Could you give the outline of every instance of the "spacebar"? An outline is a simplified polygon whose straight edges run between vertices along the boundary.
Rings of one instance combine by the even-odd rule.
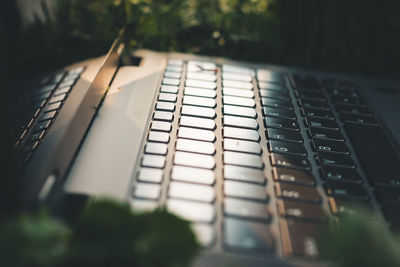
[[[350,138],[352,144],[355,150],[368,179],[374,185],[400,186],[400,158],[380,127],[366,125],[347,123],[345,128]]]

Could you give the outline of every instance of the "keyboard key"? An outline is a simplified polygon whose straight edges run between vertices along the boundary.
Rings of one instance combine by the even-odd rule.
[[[251,108],[241,107],[229,105],[224,105],[223,110],[224,115],[230,115],[246,117],[252,118],[256,118],[257,116],[255,109]]]
[[[192,139],[202,141],[214,142],[215,138],[215,135],[213,131],[184,127],[180,127],[178,131],[178,137],[181,138]]]
[[[149,142],[146,144],[145,153],[150,154],[166,155],[168,149],[166,144],[160,143]]]
[[[259,94],[260,92],[260,97],[270,98],[285,101],[290,101],[290,97],[286,93],[277,91],[271,90],[260,89]]]
[[[326,102],[326,98],[324,94],[321,92],[310,91],[305,89],[297,89],[299,90],[295,90],[295,92],[296,96],[300,98],[314,100],[319,101]]]
[[[319,91],[323,88],[321,86],[317,79],[309,75],[303,74],[293,74],[291,77],[291,82],[293,87],[296,88],[306,88],[310,90]]]
[[[169,65],[173,65],[182,66],[183,64],[183,60],[177,59],[168,59],[168,63]]]
[[[288,142],[284,142],[272,140],[270,141],[269,142],[269,147],[271,152],[279,153],[288,154],[299,156],[307,156],[307,152],[303,145],[301,144],[297,144]]]
[[[400,158],[394,149],[392,145],[381,128],[372,126],[357,124],[346,124],[345,128],[350,138],[352,145],[355,150],[367,177],[372,184],[375,185],[400,186],[400,179],[399,175],[400,171]]]
[[[369,211],[373,211],[373,207],[369,201],[361,201],[345,199],[336,199],[331,197],[330,199],[329,197],[329,203],[333,214],[339,216],[347,214],[353,214],[358,213],[358,212],[367,210]]]
[[[225,180],[224,183],[223,188],[224,186],[224,192],[225,196],[230,197],[243,198],[253,200],[263,201],[267,201],[268,200],[268,196],[264,187],[265,186],[246,183],[245,183],[234,181]]]
[[[214,82],[216,81],[216,75],[210,72],[188,72],[186,76],[188,79],[199,80]]]
[[[368,108],[362,107],[351,106],[345,105],[336,105],[335,108],[337,112],[343,114],[362,115],[367,116],[371,116],[371,113]]]
[[[141,183],[137,183],[135,186],[133,195],[135,196],[133,197],[140,198],[156,200],[160,197],[161,191],[161,186],[157,184]]]
[[[340,115],[340,118],[343,122],[348,123],[364,124],[373,126],[377,126],[378,124],[378,122],[373,118],[368,116],[364,116],[348,114],[344,114]]]
[[[180,198],[194,201],[207,202],[213,202],[215,199],[215,193],[213,187],[202,185],[191,184],[178,182],[170,182],[169,187],[169,197],[174,198]]]
[[[158,99],[158,100],[163,101],[171,102],[175,103],[177,99],[177,98],[176,94],[166,93],[160,93]]]
[[[277,182],[296,184],[306,186],[315,186],[316,182],[314,176],[309,172],[300,170],[281,168],[273,168],[272,173],[273,171],[273,179]]]
[[[45,120],[47,121],[38,122],[33,129],[32,132],[40,132],[44,130],[46,130],[50,127],[51,121],[52,120]]]
[[[62,95],[66,95],[67,94],[71,91],[72,87],[70,86],[66,86],[68,87],[59,88],[54,92],[54,96]]]
[[[162,82],[162,84],[166,85],[170,85],[177,86],[180,84],[180,79],[168,78],[164,78]]]
[[[184,94],[187,95],[197,96],[202,97],[215,98],[216,96],[216,92],[215,90],[207,89],[195,88],[189,87],[185,87]]]
[[[236,152],[226,151],[224,153],[224,163],[226,164],[237,165],[246,167],[250,167],[262,169],[263,167],[263,163],[261,157],[258,155],[248,154]]]
[[[329,111],[330,109],[329,105],[324,101],[318,101],[305,98],[299,98],[298,101],[299,105],[306,108],[320,109],[321,110]]]
[[[130,204],[133,210],[142,212],[146,212],[155,210],[158,206],[158,202],[153,200],[143,199],[134,198],[131,202],[130,200]]]
[[[215,147],[213,143],[200,141],[185,139],[178,138],[176,145],[176,150],[184,151],[189,152],[200,153],[204,154],[213,155],[215,152]]]
[[[346,154],[346,155],[350,154],[350,152],[347,146],[342,142],[327,140],[315,138],[311,141],[313,146],[316,151],[327,152],[337,153],[342,154]]]
[[[49,101],[49,104],[51,104],[64,101],[64,99],[65,99],[67,95],[65,94],[61,94],[57,96],[53,96]]]
[[[334,121],[322,119],[312,118],[305,118],[305,123],[307,127],[321,128],[324,129],[339,131],[340,129],[337,123]]]
[[[252,90],[253,88],[253,84],[248,82],[243,82],[231,80],[223,80],[222,85],[224,87],[234,88],[243,89]]]
[[[271,117],[279,118],[284,119],[296,120],[296,116],[294,112],[292,111],[285,110],[273,108],[267,107],[263,107],[263,112],[264,116]]]
[[[250,98],[254,98],[254,92],[250,90],[237,89],[233,88],[223,88],[223,95],[226,96],[232,96],[241,97]]]
[[[167,122],[159,121],[153,121],[151,125],[151,130],[162,131],[166,132],[170,132],[172,127],[171,123]]]
[[[262,90],[272,90],[276,91],[283,92],[287,93],[288,91],[287,87],[285,85],[276,83],[266,82],[259,82],[258,85],[261,91]]]
[[[264,184],[266,180],[262,171],[256,169],[237,166],[229,165],[225,165],[224,168],[224,178],[229,180],[233,180],[245,182],[250,182],[255,183]]]
[[[273,166],[289,168],[300,169],[305,170],[309,170],[311,169],[311,165],[309,161],[305,158],[291,155],[286,155],[274,153],[271,153],[270,156],[271,163]]]
[[[297,132],[293,131],[278,129],[271,128],[267,128],[267,133],[268,139],[272,140],[285,141],[293,142],[298,143],[303,143],[303,138],[301,134]]]
[[[326,222],[328,218],[323,210],[320,205],[304,203],[297,202],[289,200],[280,200],[276,203],[278,203],[278,211],[281,216],[290,219],[322,223]]]
[[[310,258],[318,258],[319,254],[320,254],[318,246],[318,240],[323,232],[323,228],[317,224],[298,221],[290,220],[280,220],[281,231],[282,241],[283,253],[286,257],[297,256],[305,257]]]
[[[44,110],[43,113],[50,112],[55,110],[59,110],[61,106],[62,103],[60,102],[56,102],[58,103],[55,103],[48,105],[47,106]]]
[[[288,110],[292,110],[294,109],[292,104],[290,102],[281,100],[278,100],[270,98],[266,98],[262,97],[261,99],[261,103],[263,107],[269,107],[283,109]]]
[[[64,87],[71,86],[75,83],[75,80],[68,80],[61,82],[59,86],[60,88]]]
[[[259,143],[241,140],[238,140],[225,138],[223,142],[223,144],[224,150],[228,150],[233,151],[250,153],[257,154],[261,154],[261,147]]]
[[[164,77],[169,78],[180,79],[181,77],[181,73],[179,72],[166,71],[164,74]]]
[[[350,183],[356,183],[361,184],[362,180],[360,175],[357,171],[353,169],[336,167],[328,166],[321,166],[321,177],[326,180],[328,181],[332,181],[341,182],[339,181]]]
[[[275,192],[277,197],[279,198],[297,201],[312,203],[317,204],[321,203],[321,198],[315,187],[300,186],[298,185],[281,183],[276,183],[275,186]]]
[[[153,119],[155,120],[159,120],[163,121],[172,122],[173,118],[173,114],[172,112],[160,111],[155,111]]]
[[[271,251],[273,247],[273,239],[269,229],[268,225],[256,222],[247,221],[234,218],[226,217],[223,223],[223,230],[224,244],[227,248],[234,249],[252,250],[267,251]]]
[[[164,168],[165,164],[165,158],[164,156],[154,155],[145,154],[142,159],[142,166],[147,167],[160,168]]]
[[[167,64],[166,71],[167,72],[172,72],[181,73],[182,71],[182,66],[178,65],[180,66],[173,64],[169,64],[168,66]]]
[[[160,91],[163,92],[168,93],[172,93],[177,94],[178,92],[178,86],[164,85],[162,85]]]
[[[138,175],[138,180],[142,182],[159,183],[161,183],[163,179],[163,170],[159,169],[150,168],[146,168],[142,167],[139,172]]]
[[[182,217],[187,220],[192,221],[199,222],[210,223],[214,221],[216,215],[214,206],[208,203],[195,202],[173,199],[168,199],[166,204],[167,208],[170,212],[174,213]]]
[[[335,104],[339,104],[352,105],[361,107],[365,107],[365,103],[359,98],[347,97],[337,96],[333,95],[335,96],[331,96],[331,101]]]
[[[192,70],[199,71],[211,71],[215,72],[217,68],[217,66],[214,62],[198,61],[194,61],[192,60],[188,62],[188,70],[194,71]]]
[[[179,165],[186,165],[186,166],[202,168],[209,169],[213,169],[215,166],[215,161],[213,157],[208,155],[198,154],[185,152],[177,151],[175,154],[174,160],[174,164]]]
[[[209,81],[195,80],[191,79],[187,79],[185,83],[186,86],[191,87],[195,87],[209,89],[216,89],[216,83],[214,82]]]
[[[191,183],[197,183],[201,184],[210,185],[214,184],[215,180],[215,175],[213,171],[203,169],[181,166],[173,166],[172,170],[171,179],[173,180]]]
[[[253,99],[240,97],[228,96],[224,96],[223,99],[223,104],[226,105],[233,105],[247,107],[254,108],[255,106],[255,102]]]
[[[224,198],[224,213],[229,216],[240,217],[250,219],[254,219],[258,220],[269,221],[271,218],[268,208],[267,204],[250,201],[232,198]]]
[[[213,226],[209,224],[199,223],[194,223],[196,224],[192,224],[192,226],[194,233],[195,233],[198,240],[203,247],[208,247],[212,245],[215,240],[215,230]]]
[[[58,111],[50,111],[52,112],[47,112],[42,114],[38,119],[39,123],[41,121],[51,120],[56,116],[57,112]]]
[[[171,112],[175,110],[175,106],[174,103],[166,102],[165,102],[159,101],[161,102],[157,102],[156,106],[156,110],[161,111],[169,111]]]
[[[183,99],[183,104],[190,105],[205,107],[214,108],[216,105],[216,103],[214,99],[206,98],[202,97],[190,96],[184,96]]]
[[[186,115],[200,117],[213,119],[216,115],[215,110],[211,108],[200,107],[187,105],[183,105],[182,108],[181,113],[182,115]]]
[[[231,127],[224,127],[223,132],[223,137],[226,138],[230,138],[246,140],[259,142],[260,137],[257,131],[255,130],[244,129]]]
[[[214,130],[215,128],[215,124],[214,120],[210,119],[193,117],[191,116],[183,116],[180,118],[180,122],[179,122],[181,126],[184,126],[196,128],[200,128],[210,130]]]
[[[337,141],[341,141],[343,142],[345,140],[343,135],[338,131],[331,130],[318,128],[311,127],[308,129],[309,135],[312,138],[326,139],[329,140]]]
[[[357,91],[353,90],[344,89],[338,88],[334,88],[330,87],[326,89],[329,95],[333,96],[333,95],[337,96],[346,97],[356,98],[360,97],[360,95]]]
[[[335,118],[333,114],[329,111],[319,110],[320,109],[307,108],[303,108],[302,111],[303,115],[307,117],[316,118],[327,119],[334,120]]]
[[[255,74],[254,70],[247,67],[235,65],[228,64],[224,64],[223,63],[222,68],[223,73],[224,73],[243,74],[252,76],[252,78]]]
[[[225,115],[223,118],[223,122],[224,126],[230,126],[243,128],[254,129],[254,130],[258,129],[258,124],[256,120],[251,118],[246,118],[235,116]]]
[[[280,73],[274,71],[262,69],[258,69],[260,70],[257,70],[257,80],[263,82],[278,83],[283,83],[283,75]]]
[[[169,141],[169,134],[164,132],[162,132],[150,131],[148,136],[148,140],[151,141],[155,142],[168,143]]]
[[[316,156],[316,159],[320,165],[324,165],[337,167],[352,168],[356,168],[355,162],[349,156],[337,154],[326,152],[318,152]]]
[[[232,73],[227,72],[223,72],[222,75],[222,79],[225,80],[231,80],[245,82],[252,82],[252,76],[248,74]]]
[[[332,196],[336,198],[341,198],[359,200],[369,200],[369,196],[368,193],[365,188],[361,185],[352,183],[334,182],[331,182],[327,183],[326,188],[327,195]]]
[[[266,117],[265,120],[266,127],[267,127],[290,130],[299,131],[299,127],[297,123],[297,122],[290,120],[283,119],[273,118]]]

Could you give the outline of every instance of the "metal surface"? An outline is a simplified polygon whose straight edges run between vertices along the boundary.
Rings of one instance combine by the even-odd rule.
[[[113,44],[107,55],[97,65],[89,62],[77,65],[80,66],[87,66],[88,76],[83,75],[78,81],[64,105],[56,121],[50,130],[39,149],[34,155],[32,160],[25,170],[23,175],[24,181],[23,194],[25,206],[33,208],[36,206],[38,195],[41,191],[43,186],[48,186],[45,182],[48,177],[54,177],[55,181],[52,188],[46,188],[49,190],[48,197],[59,197],[59,191],[52,195],[51,190],[61,184],[62,184],[66,174],[91,123],[114,75],[119,65],[119,55],[121,51],[122,31],[121,35]]]
[[[108,96],[100,113],[104,115],[97,118],[89,134],[90,138],[86,141],[75,165],[73,173],[65,190],[72,192],[83,192],[94,195],[116,195],[131,202],[132,198],[132,191],[136,185],[136,179],[145,145],[144,139],[150,126],[151,117],[157,98],[162,68],[166,62],[166,55],[141,50],[138,54],[144,58],[144,62],[158,59],[159,64],[142,65],[142,68],[131,68],[117,74],[125,76],[114,81],[112,87],[116,95]],[[178,139],[178,127],[179,113],[182,107],[184,86],[181,82],[175,109],[172,113],[172,128],[168,145],[168,152],[166,156],[164,176],[161,182],[160,200],[156,202],[137,203],[132,206],[151,207],[158,205],[166,205],[182,215],[198,220],[209,221],[214,219],[214,228],[216,236],[212,246],[206,250],[195,262],[194,266],[265,266],[269,264],[273,266],[286,265],[322,266],[323,263],[294,258],[288,260],[283,257],[286,251],[296,249],[288,247],[282,248],[281,238],[287,238],[288,232],[281,237],[278,203],[274,190],[274,174],[269,157],[270,153],[267,144],[259,95],[255,94],[257,120],[259,127],[257,131],[261,140],[262,160],[265,167],[262,171],[267,181],[263,186],[270,197],[268,204],[269,211],[272,218],[269,229],[274,240],[274,253],[260,253],[241,250],[235,251],[227,250],[223,243],[222,233],[223,229],[223,176],[222,167],[223,163],[222,122],[222,89],[219,81],[216,86],[218,95],[215,99],[217,106],[215,113],[209,114],[211,119],[216,118],[215,144],[216,152],[213,156],[217,166],[214,170],[215,182],[214,190],[216,199],[212,205],[212,210],[209,204],[196,204],[201,206],[189,209],[184,200],[167,200],[168,194],[168,185],[174,178],[171,174],[175,144]],[[366,101],[368,101],[374,114],[381,110],[373,107],[380,105],[387,97],[374,97],[383,92],[373,89],[382,85],[392,88],[399,88],[398,83],[387,81],[382,81],[338,74],[332,74],[298,69],[273,66],[247,64],[252,67],[269,69],[286,73],[293,72],[309,73],[319,78],[328,77],[351,80],[359,85]],[[328,199],[323,191],[322,184],[317,165],[313,157],[314,153],[306,135],[306,127],[302,122],[295,126],[300,128],[304,138],[305,144],[318,192],[323,196],[322,209],[329,213]],[[126,105],[139,105],[143,112],[134,112],[135,118],[130,120],[118,120],[118,124],[112,122],[111,118],[106,118],[108,113],[125,113],[129,109]],[[222,59],[209,58],[183,54],[171,54],[170,58],[215,60],[219,63],[227,62],[241,64],[241,62],[233,62]],[[135,81],[145,72],[152,73],[158,74],[140,84],[141,89]],[[388,121],[393,121],[394,113],[381,111],[381,122]],[[398,101],[393,100],[387,109],[399,110]],[[119,127],[114,130],[112,135],[106,135],[101,131],[110,131],[109,127]],[[300,111],[297,107],[294,111],[298,118],[302,118]],[[205,217],[197,217],[203,214],[193,212],[197,209],[204,212]],[[124,97],[136,100],[122,102]],[[305,183],[314,183],[313,180],[298,181]],[[126,93],[118,95],[119,87]],[[400,137],[392,126],[397,140]],[[118,186],[118,192],[112,191],[114,186]],[[119,103],[125,103],[125,106],[117,107]],[[351,153],[355,154],[347,140]],[[393,93],[397,98],[398,90]],[[396,142],[395,138],[391,138],[392,143]],[[293,101],[295,96],[290,91]],[[364,181],[366,176],[361,173]],[[154,71],[147,69],[154,67]],[[122,197],[120,193],[125,189]],[[176,89],[170,86],[171,91]],[[102,166],[107,162],[107,167]],[[366,188],[371,192],[371,187]],[[345,132],[341,129],[347,139]]]

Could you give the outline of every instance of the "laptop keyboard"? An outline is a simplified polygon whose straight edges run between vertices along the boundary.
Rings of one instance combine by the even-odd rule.
[[[236,249],[264,251],[276,251],[276,239],[280,238],[281,250],[285,256],[296,255],[310,257],[319,256],[315,237],[332,216],[339,216],[345,211],[354,211],[353,203],[370,208],[376,205],[374,199],[378,199],[378,205],[389,222],[395,224],[400,222],[400,176],[400,159],[353,83],[328,79],[320,80],[308,75],[278,73],[269,70],[230,65],[218,65],[212,62],[185,61],[171,59],[167,65],[157,98],[145,145],[133,186],[133,207],[139,209],[148,209],[161,205],[193,222],[194,227],[204,245],[214,247],[217,239],[223,249]],[[280,234],[274,236],[271,226],[273,221],[278,222]],[[216,231],[221,233],[218,239]]]
[[[67,71],[61,71],[44,77],[35,82],[28,83],[25,87],[28,89],[14,108],[13,112],[16,129],[16,142],[14,146],[16,153],[18,162],[19,170],[22,170],[23,166],[29,162],[34,152],[39,146],[55,119],[63,104],[70,92],[73,86],[79,78],[84,69],[82,67]]]

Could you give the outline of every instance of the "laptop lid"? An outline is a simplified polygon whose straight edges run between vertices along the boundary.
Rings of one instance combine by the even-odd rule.
[[[124,30],[121,30],[119,35],[112,45],[103,61],[99,66],[97,72],[91,81],[86,93],[75,110],[62,110],[62,112],[69,112],[70,119],[67,125],[58,134],[58,141],[49,148],[40,151],[41,155],[37,155],[37,159],[43,157],[41,161],[37,160],[28,165],[24,172],[23,201],[24,205],[30,208],[34,208],[40,202],[46,201],[50,203],[61,197],[60,194],[63,190],[57,190],[63,182],[64,178],[72,163],[99,108],[113,78],[119,66],[120,58],[123,48]],[[70,98],[66,101],[77,101],[77,99]],[[72,90],[79,90],[79,88],[75,88]]]

